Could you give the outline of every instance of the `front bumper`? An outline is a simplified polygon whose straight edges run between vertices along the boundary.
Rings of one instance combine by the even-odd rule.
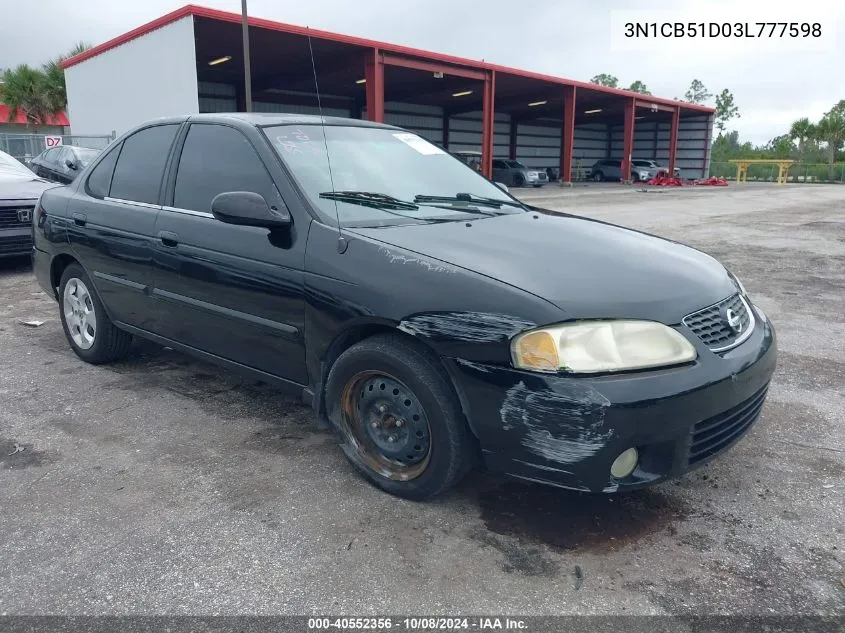
[[[0,229],[0,258],[5,257],[15,257],[28,255],[33,247],[32,230],[29,226],[4,229]]]
[[[717,356],[696,339],[698,358],[694,363],[678,368],[595,377],[570,377],[562,375],[547,375],[449,358],[446,364],[455,382],[471,427],[480,442],[487,467],[522,479],[585,491],[608,492],[647,485],[681,474],[723,452],[743,436],[759,416],[776,363],[776,337],[772,326],[759,311],[753,334],[739,346]],[[640,462],[632,474],[620,480],[610,476],[610,466],[618,455],[630,447],[637,447]]]

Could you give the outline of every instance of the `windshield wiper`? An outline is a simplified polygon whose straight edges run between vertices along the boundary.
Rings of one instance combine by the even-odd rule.
[[[382,209],[417,210],[419,207],[416,203],[401,200],[389,195],[375,192],[355,191],[327,191],[319,194],[319,197],[326,199],[339,201]]]
[[[414,201],[422,203],[431,202],[467,202],[495,208],[499,208],[503,205],[513,206],[524,209],[524,205],[514,201],[484,197],[469,193],[458,193],[454,196],[415,195]]]

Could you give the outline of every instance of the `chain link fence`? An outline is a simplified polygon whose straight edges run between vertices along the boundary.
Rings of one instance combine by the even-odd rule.
[[[845,183],[845,163],[823,164],[813,164],[795,163],[789,169],[786,182],[795,183],[829,183],[841,184]],[[752,164],[748,166],[747,180],[761,182],[776,182],[778,173],[778,168],[776,164]],[[732,181],[736,179],[737,168],[735,164],[724,162],[711,162],[710,171],[711,176],[722,177]]]
[[[70,145],[100,150],[105,148],[115,138],[114,134],[105,135],[57,135],[0,133],[0,150],[26,164],[33,158],[48,148],[47,143],[47,137],[53,138],[61,136],[63,145]]]

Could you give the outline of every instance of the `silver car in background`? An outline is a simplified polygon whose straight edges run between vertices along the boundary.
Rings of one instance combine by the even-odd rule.
[[[511,186],[517,187],[528,186],[541,187],[549,182],[548,176],[545,169],[532,169],[527,167],[518,161],[511,159],[494,159],[492,162],[493,174],[493,180]]]

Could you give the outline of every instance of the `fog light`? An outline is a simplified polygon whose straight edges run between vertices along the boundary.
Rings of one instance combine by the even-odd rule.
[[[610,472],[613,477],[621,479],[631,474],[636,468],[638,461],[638,452],[636,448],[629,448],[620,454],[611,465]]]

